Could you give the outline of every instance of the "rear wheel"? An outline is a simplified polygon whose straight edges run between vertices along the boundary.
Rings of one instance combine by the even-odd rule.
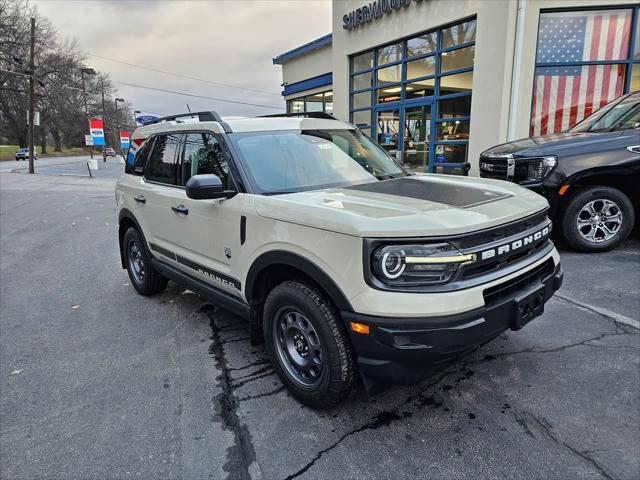
[[[354,385],[355,370],[352,352],[335,306],[324,295],[319,289],[300,281],[287,281],[273,289],[266,300],[264,312],[264,329],[266,341],[266,349],[275,368],[282,381],[299,401],[313,408],[324,408],[336,405],[349,395]]]
[[[130,227],[124,235],[125,262],[130,279],[137,292],[146,296],[156,294],[164,290],[167,284],[168,280],[156,271],[152,266],[150,257],[144,245],[142,238],[137,229]]]
[[[584,252],[593,252],[613,249],[626,239],[632,231],[634,223],[634,208],[626,195],[615,188],[604,186],[595,186],[582,189],[570,198],[564,210],[561,221],[563,237],[570,246],[576,250]]]

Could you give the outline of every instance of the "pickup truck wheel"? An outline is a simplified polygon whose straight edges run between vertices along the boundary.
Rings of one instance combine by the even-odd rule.
[[[573,249],[584,252],[595,252],[613,249],[626,239],[632,231],[634,223],[634,208],[626,195],[615,188],[604,186],[595,186],[582,189],[569,200],[566,206],[561,220],[563,237]]]
[[[272,289],[266,301],[264,311],[264,328],[267,352],[279,376],[295,398],[313,408],[324,408],[337,405],[351,393],[354,384],[355,370],[351,349],[335,306],[318,289],[300,281],[288,281]]]
[[[125,262],[130,279],[137,292],[143,295],[147,296],[159,293],[165,289],[167,284],[168,280],[156,271],[151,264],[151,260],[144,246],[144,243],[137,229],[131,227],[126,231],[124,239],[125,257]]]

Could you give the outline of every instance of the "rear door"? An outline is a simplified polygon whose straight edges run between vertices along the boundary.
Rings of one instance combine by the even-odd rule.
[[[145,235],[150,248],[157,257],[175,263],[175,246],[174,242],[179,241],[184,207],[183,203],[184,193],[178,183],[177,174],[177,166],[184,136],[182,133],[168,133],[158,135],[154,138],[153,143],[145,168],[144,179],[144,207]]]

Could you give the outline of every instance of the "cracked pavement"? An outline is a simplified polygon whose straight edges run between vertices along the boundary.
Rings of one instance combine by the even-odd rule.
[[[638,479],[640,470],[640,332],[629,324],[640,318],[640,244],[637,234],[617,251],[588,256],[561,250],[566,284],[546,306],[545,314],[518,332],[508,332],[464,360],[413,387],[393,387],[369,399],[360,392],[336,409],[317,412],[297,404],[282,386],[261,347],[249,347],[247,325],[228,312],[171,283],[163,294],[148,299],[137,295],[119,264],[112,180],[1,173],[0,178],[0,478],[210,478],[214,479],[459,478],[537,478]]]

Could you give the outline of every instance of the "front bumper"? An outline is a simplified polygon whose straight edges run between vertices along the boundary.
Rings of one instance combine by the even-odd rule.
[[[560,264],[554,265],[552,259],[546,270],[540,270],[535,278],[528,272],[513,280],[485,290],[485,306],[464,313],[441,317],[403,318],[379,317],[351,312],[341,312],[348,327],[350,321],[368,325],[371,331],[367,336],[349,330],[362,375],[382,382],[404,384],[416,383],[448,363],[469,353],[478,347],[490,341],[508,329],[519,330],[523,325],[519,322],[517,300],[527,296],[531,292],[540,291],[545,304],[562,285],[563,273]]]

